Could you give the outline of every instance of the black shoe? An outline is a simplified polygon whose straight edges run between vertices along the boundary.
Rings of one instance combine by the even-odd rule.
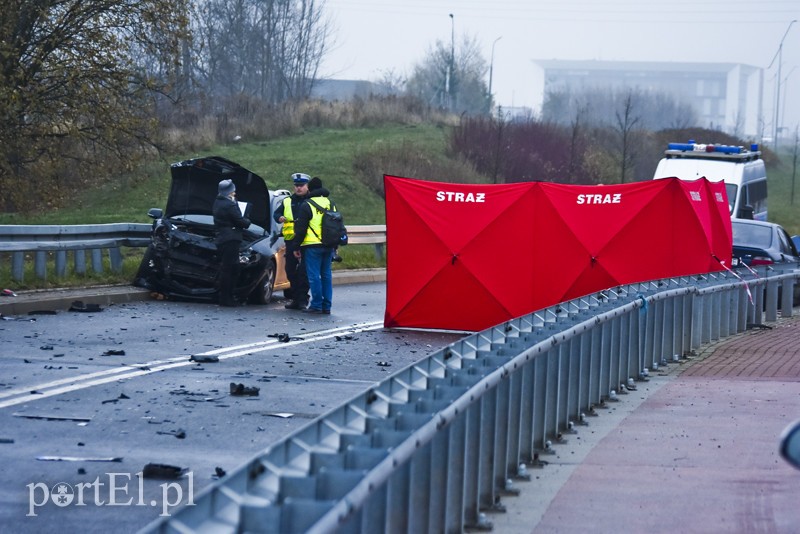
[[[314,308],[308,308],[304,310],[305,313],[314,314],[325,314],[330,315],[330,310],[325,310]]]
[[[305,310],[306,306],[305,304],[298,302],[294,301],[290,303],[285,305],[286,310],[287,309],[296,310]]]

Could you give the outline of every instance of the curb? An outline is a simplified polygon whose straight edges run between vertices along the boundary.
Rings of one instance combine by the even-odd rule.
[[[102,306],[130,302],[152,300],[150,290],[129,285],[116,285],[112,286],[99,286],[45,290],[35,290],[19,292],[16,297],[0,297],[0,316],[26,315],[32,312],[41,311],[61,311],[68,310],[74,301],[81,301],[85,304],[96,304]],[[382,282],[386,282],[386,269],[359,269],[357,270],[342,270],[333,272],[333,285]]]

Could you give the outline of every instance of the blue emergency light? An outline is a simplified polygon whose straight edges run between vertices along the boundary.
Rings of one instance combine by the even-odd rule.
[[[692,139],[687,143],[668,143],[668,150],[672,150],[698,152],[732,154],[742,154],[745,150],[740,146],[704,144],[695,143]],[[751,149],[756,150],[758,145],[751,145]]]

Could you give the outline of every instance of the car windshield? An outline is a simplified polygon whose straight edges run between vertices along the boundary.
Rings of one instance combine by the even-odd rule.
[[[733,236],[733,241],[734,245],[767,248],[771,246],[772,236],[772,230],[770,227],[744,223],[744,224],[732,224]]]

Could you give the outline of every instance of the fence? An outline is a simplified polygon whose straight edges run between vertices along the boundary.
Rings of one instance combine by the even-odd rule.
[[[67,253],[71,251],[74,261],[74,271],[78,274],[84,274],[88,271],[86,258],[89,253],[91,271],[98,273],[103,272],[103,257],[105,252],[108,256],[111,269],[115,272],[121,271],[123,258],[120,247],[146,247],[150,242],[151,224],[127,223],[76,225],[0,225],[0,253],[9,253],[11,260],[11,279],[19,282],[23,281],[26,261],[33,261],[35,276],[40,279],[47,279],[48,265],[53,264],[55,277],[64,277],[67,271],[68,258]],[[371,244],[375,246],[376,257],[380,260],[383,256],[383,247],[386,241],[386,225],[348,225],[349,242],[353,244]]]
[[[199,494],[193,506],[186,506],[145,528],[146,532],[358,533],[455,532],[492,529],[487,512],[502,510],[502,497],[516,492],[512,480],[529,477],[528,468],[539,464],[557,443],[589,423],[587,417],[636,387],[636,381],[646,380],[650,370],[676,362],[701,345],[745,330],[750,326],[792,314],[792,300],[800,275],[796,267],[784,271],[764,269],[748,274],[725,272],[642,283],[615,288],[544,309],[461,339],[397,373],[283,439]]]

